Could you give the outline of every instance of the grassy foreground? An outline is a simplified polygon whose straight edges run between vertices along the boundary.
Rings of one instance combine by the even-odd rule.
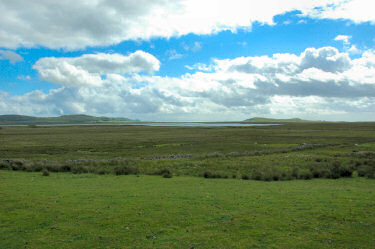
[[[209,179],[190,177],[176,177],[169,179],[153,176],[124,176],[83,174],[55,173],[46,178],[39,173],[0,171],[0,248],[324,248],[375,248],[375,180],[360,178],[348,178],[332,180],[323,179],[274,182]]]

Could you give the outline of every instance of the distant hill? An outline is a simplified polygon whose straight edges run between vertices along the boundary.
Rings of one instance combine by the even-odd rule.
[[[258,117],[248,119],[243,121],[246,122],[278,122],[312,122],[312,121],[300,119],[299,118],[283,119],[276,119],[268,118]]]
[[[38,117],[19,115],[0,115],[0,125],[35,125],[40,124],[38,125],[47,124],[87,124],[104,123],[108,123],[125,122],[140,121],[138,120],[133,120],[126,118],[120,118],[98,117],[86,115],[65,115],[57,117]]]

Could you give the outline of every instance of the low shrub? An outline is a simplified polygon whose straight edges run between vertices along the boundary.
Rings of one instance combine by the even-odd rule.
[[[69,165],[65,164],[61,166],[60,169],[61,172],[70,172],[72,169],[73,168]]]
[[[52,163],[47,164],[45,167],[48,171],[53,172],[59,172],[63,171],[61,169],[61,165],[54,163],[50,162]]]
[[[166,172],[165,172],[162,174],[163,178],[172,178],[173,175],[172,174],[169,170]]]
[[[309,180],[313,178],[313,175],[310,170],[302,170],[304,171],[300,171],[299,174],[299,179]]]
[[[311,172],[313,178],[330,178],[331,172],[330,168],[326,165],[322,165],[318,164],[320,165],[310,165],[309,168]]]
[[[121,166],[116,166],[114,169],[114,173],[117,175],[121,175],[138,174],[139,172],[139,170],[135,167],[127,165],[119,165]]]
[[[41,163],[35,162],[31,164],[29,168],[32,172],[40,172],[44,169],[43,165],[39,164]]]
[[[354,169],[351,167],[347,165],[341,165],[339,168],[339,173],[341,177],[351,177],[353,173]]]
[[[10,164],[8,162],[4,161],[0,161],[0,169],[9,169],[7,170],[11,169]]]
[[[76,166],[75,166],[71,168],[71,172],[74,174],[77,174],[88,173],[89,171],[87,166],[78,165]]]
[[[375,167],[374,167],[367,165],[363,165],[359,167],[358,168],[357,170],[358,176],[362,177],[375,178]]]
[[[110,173],[109,170],[102,168],[98,168],[100,169],[96,169],[95,172],[95,173],[100,175],[109,174]]]
[[[46,169],[45,168],[42,172],[42,176],[49,176],[50,175],[48,170]]]
[[[253,172],[252,175],[252,179],[255,180],[262,180],[263,176],[263,174],[259,171],[257,170]]]
[[[209,158],[212,157],[221,157],[224,155],[222,153],[216,152],[212,152],[214,153],[210,153],[205,156]]]
[[[215,173],[209,171],[205,171],[203,174],[203,177],[206,178],[225,178],[225,176],[215,172]]]
[[[244,180],[248,180],[251,178],[247,175],[245,174],[243,175],[242,175],[241,179]]]
[[[292,169],[291,175],[294,179],[298,179],[299,177],[299,169],[296,167]]]

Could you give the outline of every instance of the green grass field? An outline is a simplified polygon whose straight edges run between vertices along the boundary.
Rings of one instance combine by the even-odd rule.
[[[276,182],[229,180],[188,177],[176,177],[169,179],[153,176],[124,176],[57,173],[45,178],[39,173],[0,171],[0,248],[375,248],[375,181],[363,178],[340,179],[334,180],[320,179],[308,181],[301,180]]]
[[[0,127],[0,169],[0,191],[0,248],[375,248],[375,146],[375,123],[307,123],[301,122],[269,127],[160,127],[122,126],[19,127]],[[159,175],[167,170],[173,178],[164,178]],[[229,179],[206,179],[201,176],[206,176]],[[50,176],[42,176],[41,171],[45,172]],[[125,173],[134,175],[117,175]]]

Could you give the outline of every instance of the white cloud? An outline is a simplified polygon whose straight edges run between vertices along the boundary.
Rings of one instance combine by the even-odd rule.
[[[321,8],[311,9],[304,13],[314,18],[339,19],[347,19],[352,21],[356,23],[369,22],[375,25],[375,17],[373,14],[374,1],[370,0],[347,0],[343,1],[339,0],[335,0],[334,4],[322,6]]]
[[[16,53],[12,51],[4,50],[0,50],[0,60],[9,60],[11,64],[15,64],[17,62],[23,61],[23,57]]]
[[[20,75],[16,77],[18,78],[16,79],[23,80],[31,80],[31,77],[28,75],[24,76],[26,75]]]
[[[272,115],[282,117],[297,117],[315,119],[374,120],[375,114],[375,51],[367,51],[356,59],[350,59],[346,53],[342,53],[331,47],[309,48],[300,54],[276,54],[272,56],[246,57],[213,61],[211,65],[196,65],[194,70],[204,69],[176,77],[165,77],[133,73],[120,75],[117,68],[104,70],[96,66],[97,60],[91,60],[92,65],[81,58],[88,58],[84,55],[74,58],[45,58],[36,63],[35,67],[43,79],[58,84],[62,84],[61,88],[52,90],[48,93],[34,91],[21,96],[12,96],[6,93],[0,93],[0,113],[20,113],[34,115],[50,115],[74,113],[84,113],[96,115],[122,116],[147,120],[240,120],[252,116]],[[203,70],[210,67],[210,71]]]
[[[101,75],[117,73],[122,74],[138,73],[143,71],[149,73],[159,70],[160,62],[155,57],[148,53],[141,51],[137,51],[127,56],[119,54],[106,54],[102,53],[94,54],[86,54],[79,57],[62,57],[58,58],[52,57],[42,58],[37,61],[33,67],[33,68],[37,70],[42,78],[47,81],[67,86],[98,86],[104,84]]]
[[[368,0],[323,0],[319,1],[305,0],[286,0],[281,2],[277,0],[250,1],[246,0],[219,1],[215,0],[144,0],[134,1],[130,0],[116,1],[112,0],[82,1],[71,0],[59,1],[33,0],[14,0],[10,1],[0,1],[0,47],[9,48],[44,46],[50,48],[80,49],[89,46],[101,46],[117,44],[125,40],[145,40],[155,37],[169,37],[185,35],[190,33],[199,34],[210,34],[225,30],[235,31],[239,29],[251,30],[252,23],[257,22],[273,25],[273,16],[295,10],[300,10],[304,15],[316,18],[344,18],[358,22],[375,21],[371,6],[372,2]],[[199,44],[195,44],[195,49],[199,49]]]
[[[184,42],[181,43],[182,48],[186,51],[189,51],[196,52],[202,49],[203,46],[201,42],[199,42],[195,41],[195,42],[189,45]]]
[[[209,71],[211,71],[215,68],[214,67],[213,65],[207,65],[203,63],[197,63],[191,66],[187,65],[185,67],[190,70]]]
[[[363,52],[354,45],[352,45],[348,50],[349,53],[352,54],[357,55],[355,54],[360,54]]]
[[[169,60],[174,60],[179,59],[183,57],[183,54],[178,53],[175,49],[170,49],[165,52],[165,53],[168,57]]]
[[[348,45],[346,44],[350,44],[349,40],[351,39],[351,36],[345,35],[339,35],[337,36],[336,36],[334,40],[337,41],[341,41],[345,44]]]

